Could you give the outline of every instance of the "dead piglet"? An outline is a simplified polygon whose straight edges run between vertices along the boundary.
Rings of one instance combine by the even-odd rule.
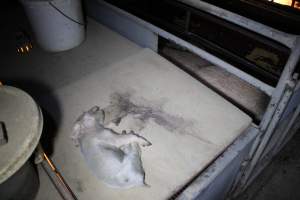
[[[116,188],[129,188],[137,186],[145,186],[145,173],[142,165],[141,156],[141,151],[140,146],[148,146],[152,144],[144,138],[132,132],[127,133],[124,131],[121,135],[111,129],[105,128],[103,124],[105,118],[103,110],[98,107],[94,107],[82,114],[75,123],[71,137],[76,145],[80,147],[83,156],[88,166],[99,179],[109,186]]]

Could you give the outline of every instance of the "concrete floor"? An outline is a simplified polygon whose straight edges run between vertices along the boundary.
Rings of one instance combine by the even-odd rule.
[[[300,132],[299,130],[280,152],[266,169],[262,173],[241,196],[235,200],[299,200],[300,198]]]
[[[69,51],[58,53],[50,53],[44,52],[35,45],[30,53],[18,56],[15,50],[14,34],[17,25],[27,27],[22,19],[26,19],[22,11],[14,13],[14,6],[4,12],[5,16],[15,20],[16,25],[3,20],[2,24],[6,31],[2,34],[4,48],[1,49],[1,65],[6,67],[0,68],[0,79],[5,84],[19,87],[31,94],[53,121],[58,131],[49,131],[52,137],[44,132],[43,136],[47,135],[46,142],[52,141],[53,151],[52,158],[62,174],[79,199],[127,199],[165,199],[170,196],[204,168],[218,155],[244,130],[250,125],[251,119],[221,97],[150,50],[145,50],[110,30],[88,19],[87,39],[83,44]],[[106,187],[93,176],[86,168],[79,151],[72,145],[69,135],[73,123],[77,116],[94,105],[106,106],[112,93],[120,92],[133,91],[137,93],[137,102],[143,103],[143,98],[148,99],[155,107],[157,101],[159,109],[163,101],[164,110],[183,119],[192,119],[193,126],[189,125],[188,134],[173,134],[176,130],[171,131],[149,121],[149,125],[145,124],[146,129],[139,130],[139,134],[150,134],[148,138],[156,147],[143,152],[143,163],[146,170],[150,168],[147,173],[147,183],[153,186],[149,188],[140,188],[116,192]],[[36,199],[61,199],[43,171],[39,170],[41,185]],[[128,127],[123,119],[119,126],[124,122],[126,127],[138,132],[131,122]],[[219,122],[218,127],[213,123],[212,118]],[[230,118],[226,113],[232,113]],[[45,124],[50,120],[45,118]],[[173,151],[176,144],[177,150]],[[178,130],[186,130],[179,127]],[[187,125],[183,124],[183,128]]]
[[[237,200],[281,200],[289,199],[292,200],[296,200],[300,199],[300,130],[287,145],[279,154],[274,160],[253,183],[245,193],[240,196]],[[12,29],[4,26],[4,30],[1,35],[3,36],[1,40],[9,40],[14,41],[14,36],[9,33]],[[11,10],[3,8],[1,9],[1,15],[12,16]],[[50,193],[46,195],[49,199],[54,199],[59,198],[58,193]],[[1,48],[1,55],[8,56],[8,51],[11,46],[10,45],[6,48]],[[59,87],[69,84],[69,80],[65,80],[64,82],[56,82],[55,86]],[[78,72],[76,69],[70,78],[70,79],[77,78],[80,78],[76,76],[78,74],[83,75],[80,72],[80,68],[78,68]],[[33,68],[24,69],[24,65],[23,68],[19,68],[18,70],[27,71],[28,76],[30,79],[30,70]],[[0,22],[3,28],[4,23],[6,24],[7,17],[3,17]],[[18,23],[16,22],[23,19],[17,17],[12,19],[13,23]],[[42,170],[40,176],[45,177],[42,179],[47,179],[46,175]],[[39,196],[45,193],[45,191],[39,190]],[[137,47],[133,45],[132,47],[132,51],[136,51]],[[6,66],[8,64],[6,62],[2,62],[2,66]],[[93,69],[89,69],[88,74],[93,73]],[[46,192],[48,192],[52,190],[55,191],[55,188],[51,188],[51,190],[47,190]],[[52,77],[55,81],[57,77],[53,76]],[[125,57],[129,55],[120,55],[120,57],[124,56]],[[59,55],[57,59],[60,59]],[[62,76],[64,74],[58,74]]]

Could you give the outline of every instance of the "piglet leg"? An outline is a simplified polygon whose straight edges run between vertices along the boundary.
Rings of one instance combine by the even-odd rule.
[[[147,139],[137,134],[132,131],[128,133],[123,132],[122,134],[119,134],[110,129],[105,129],[102,133],[98,135],[98,139],[101,141],[117,147],[119,148],[120,147],[124,145],[127,145],[131,143],[137,143],[142,146],[150,146],[151,144]]]

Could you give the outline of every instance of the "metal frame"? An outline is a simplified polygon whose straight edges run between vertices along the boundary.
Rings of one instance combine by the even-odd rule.
[[[299,112],[300,114],[300,106],[298,106],[297,110],[293,113],[291,117],[286,120],[289,120],[287,124],[286,124],[281,127],[280,128],[282,132],[278,132],[277,139],[279,140],[274,140],[268,145],[271,146],[271,147],[268,152],[265,152],[260,159],[258,163],[254,166],[251,176],[248,176],[247,179],[243,179],[239,180],[235,186],[235,190],[232,192],[231,196],[234,197],[238,196],[241,193],[248,187],[263,170],[271,161],[273,157],[277,154],[300,128],[300,117]]]
[[[198,199],[205,200],[220,199],[220,197],[225,197],[226,195],[232,188],[231,188],[240,169],[244,165],[243,161],[249,159],[249,152],[258,134],[257,128],[250,126],[242,135],[238,137],[234,143],[223,153],[206,169],[197,177],[184,189],[176,197],[176,199],[183,200]]]
[[[289,81],[285,81],[285,87],[280,98],[278,98],[278,102],[274,102],[273,107],[269,108],[264,116],[265,120],[261,122],[260,128],[260,136],[258,141],[253,147],[252,158],[244,172],[244,177],[239,183],[241,186],[236,193],[239,193],[246,189],[249,184],[251,184],[254,179],[279,151],[283,146],[292,136],[296,132],[291,130],[295,123],[297,123],[296,119],[299,117],[300,107],[300,80],[291,80]],[[276,131],[281,125],[281,123],[286,119],[290,120],[286,126],[283,132]],[[267,114],[271,113],[273,110],[273,114],[268,121]],[[289,113],[294,115],[289,118]],[[277,138],[277,140],[272,140],[272,138]],[[291,110],[295,110],[292,114]],[[263,126],[266,126],[263,131]],[[268,159],[265,158],[267,154]],[[268,105],[271,106],[272,102]],[[273,98],[271,101],[275,99]]]
[[[298,80],[293,78],[293,74],[300,57],[300,37],[296,35],[288,34],[251,20],[244,17],[202,1],[188,0],[177,0],[190,5],[231,22],[258,33],[283,44],[291,48],[291,53],[282,73],[278,83],[271,96],[271,100],[261,122],[259,127],[260,133],[260,137],[255,144],[253,148],[251,161],[249,161],[249,165],[245,171],[241,183],[242,187],[241,191],[247,187],[258,174],[258,172],[253,172],[265,152],[266,148],[269,144],[270,139],[274,137],[274,133],[283,114],[287,107],[288,103],[295,91],[293,91]],[[292,119],[288,129],[289,130],[294,122],[293,119],[296,118],[299,113],[296,112],[294,118]],[[279,141],[285,140],[286,131],[280,139]]]
[[[280,60],[283,61],[282,59],[287,60],[287,58],[290,53],[289,48],[278,42],[239,26],[231,22],[227,22],[223,19],[190,6],[177,1],[169,0],[156,1],[144,0],[144,5],[150,5],[148,6],[144,6],[139,4],[136,6],[132,5],[131,1],[126,0],[127,3],[120,3],[114,0],[105,0],[109,3],[111,3],[119,8],[131,13],[141,19],[145,20],[162,29],[174,35],[178,36],[182,39],[201,48],[214,55],[218,55],[218,57],[230,63],[245,72],[253,76],[258,75],[258,79],[274,87],[275,87],[279,79],[280,74],[268,70],[253,63],[248,59],[239,55],[236,51],[232,51],[228,45],[223,46],[222,42],[215,42],[204,35],[193,29],[191,25],[195,22],[195,18],[199,17],[205,21],[212,23],[213,27],[217,26],[217,27],[225,30],[225,36],[227,31],[233,31],[237,34],[241,34],[247,40],[249,45],[253,39],[259,43],[258,46],[265,45],[272,48],[272,51],[277,52],[282,54]],[[159,8],[156,9],[151,6],[155,5],[156,3],[158,7],[163,6],[169,6],[171,11],[169,14]],[[174,17],[176,16],[181,18],[181,23],[172,22],[164,17]],[[282,63],[278,66],[282,71],[285,63]],[[168,16],[162,17],[158,17],[164,13]],[[153,8],[147,11],[147,7]],[[181,14],[176,14],[176,12],[180,12]],[[156,10],[156,14],[152,12]],[[201,29],[205,31],[205,28]]]
[[[124,18],[127,20],[134,22],[134,26],[142,27],[151,32],[159,36],[171,41],[184,47],[197,55],[198,55],[216,65],[235,75],[263,91],[268,95],[271,96],[274,89],[275,88],[267,84],[248,74],[228,63],[210,53],[209,53],[190,43],[166,31],[131,14],[108,3],[103,0],[90,0],[88,1],[99,9],[110,10],[114,15],[112,18],[109,14],[109,25],[107,22],[108,16],[102,17],[101,12],[95,13],[95,8],[90,7],[89,9],[92,16],[101,22],[107,25],[126,37],[133,41],[138,42],[141,46],[145,46],[145,42],[140,42],[135,39],[134,31],[131,31],[131,34],[124,34],[129,28],[123,24],[121,19]],[[138,37],[143,37],[142,35]],[[87,6],[89,7],[89,3]]]
[[[285,45],[290,48],[294,47],[297,36],[280,31],[263,24],[259,23],[255,21],[239,15],[229,11],[213,5],[202,1],[200,0],[176,0],[178,1],[199,9],[219,17],[227,21],[229,21],[247,29],[248,29],[265,36],[271,39],[279,42]]]
[[[299,103],[300,99],[300,82],[294,72],[300,57],[300,36],[285,33],[215,6],[198,0],[177,0],[190,5],[228,21],[267,37],[291,48],[291,53],[282,73],[276,88],[269,85],[246,73],[217,57],[162,29],[139,18],[102,0],[89,0],[87,7],[90,15],[111,28],[142,46],[150,48],[157,52],[157,40],[158,36],[162,37],[182,46],[205,59],[235,75],[261,90],[271,97],[269,104],[261,122],[258,127],[252,128],[257,133],[251,142],[251,145],[247,147],[247,156],[241,156],[243,154],[238,151],[241,155],[236,154],[228,149],[226,156],[219,158],[197,178],[179,195],[179,199],[194,199],[201,194],[201,198],[208,199],[213,197],[204,191],[212,191],[212,194],[221,194],[217,191],[228,191],[228,189],[218,189],[218,181],[226,182],[224,178],[229,174],[237,180],[232,181],[232,193],[237,194],[245,189],[267,164],[262,160],[262,156],[270,152],[266,152],[267,147],[274,145],[271,139],[278,136],[279,139],[273,148],[268,148],[274,156],[286,141],[291,129],[298,118],[300,110],[299,105],[291,105],[290,101],[295,95],[295,93],[299,94]],[[287,130],[282,133],[278,133],[277,129],[285,114],[292,107],[298,107],[287,126]],[[240,156],[245,160],[235,164],[233,159]],[[238,175],[231,174],[232,170]],[[239,168],[239,172],[234,170]],[[212,184],[217,188],[212,188]],[[98,13],[99,9],[103,12]],[[283,134],[279,136],[274,134]]]
[[[258,172],[254,170],[261,159],[272,137],[274,137],[274,133],[281,119],[283,114],[287,107],[289,101],[295,92],[294,89],[297,82],[299,86],[299,81],[293,77],[295,68],[300,59],[300,36],[285,33],[267,26],[231,12],[202,1],[194,0],[177,0],[202,10],[248,29],[281,43],[291,48],[291,53],[282,73],[278,83],[271,95],[271,100],[261,122],[259,127],[260,133],[260,137],[255,144],[253,148],[251,161],[249,161],[249,165],[244,173],[244,177],[241,181],[242,188],[241,191],[247,187],[258,174]],[[281,143],[285,138],[290,128],[294,123],[299,113],[296,112],[289,125],[286,130],[279,139]]]

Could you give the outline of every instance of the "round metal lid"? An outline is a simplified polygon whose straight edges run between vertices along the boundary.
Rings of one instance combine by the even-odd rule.
[[[42,114],[39,107],[35,102],[28,94],[21,90],[13,87],[0,85],[0,184],[3,182],[16,172],[29,158],[32,154],[38,143],[42,132],[43,120]]]

